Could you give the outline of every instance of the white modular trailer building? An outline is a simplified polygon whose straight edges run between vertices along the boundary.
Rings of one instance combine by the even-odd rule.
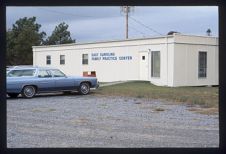
[[[91,72],[95,74],[100,82],[126,81],[133,80],[140,80],[149,81],[155,85],[175,87],[180,86],[193,86],[214,85],[218,85],[219,66],[218,62],[219,62],[218,38],[209,36],[202,36],[186,35],[175,33],[174,34],[160,37],[136,39],[132,39],[115,41],[98,42],[88,43],[79,43],[44,46],[33,46],[33,65],[55,67],[60,69],[68,75],[84,75],[84,73]]]

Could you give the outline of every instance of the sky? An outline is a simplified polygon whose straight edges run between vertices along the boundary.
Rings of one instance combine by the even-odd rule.
[[[45,31],[48,37],[57,25],[63,22],[69,25],[68,29],[71,33],[71,37],[79,43],[92,42],[116,40],[121,40],[125,39],[125,14],[121,11],[120,6],[92,6],[88,7],[80,6],[75,7],[7,7],[6,14],[7,29],[13,28],[11,27],[19,18],[36,16],[36,22],[41,25],[40,31]],[[134,6],[129,16],[129,39],[138,38],[146,38],[159,36],[163,35],[164,36],[170,31],[176,31],[183,34],[200,35],[206,35],[206,30],[210,28],[212,32],[211,34],[218,37],[218,6],[167,6],[163,7],[151,6]]]

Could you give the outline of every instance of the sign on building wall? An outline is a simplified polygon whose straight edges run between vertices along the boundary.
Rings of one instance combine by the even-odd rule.
[[[132,56],[118,56],[113,52],[100,53],[96,52],[97,53],[91,53],[91,59],[95,61],[106,60],[132,60]]]

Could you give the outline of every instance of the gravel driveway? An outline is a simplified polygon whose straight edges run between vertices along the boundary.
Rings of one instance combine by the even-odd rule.
[[[32,99],[25,99],[21,98],[15,99],[7,99],[7,148],[54,147],[219,147],[219,140],[218,115],[203,115],[188,111],[188,107],[181,105],[177,105],[167,104],[158,100],[146,100],[137,98],[115,97],[102,97],[92,94],[85,96],[81,96],[76,94],[70,95],[52,95],[38,96]]]

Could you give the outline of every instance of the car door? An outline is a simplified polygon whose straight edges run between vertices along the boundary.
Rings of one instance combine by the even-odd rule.
[[[74,79],[68,77],[63,73],[59,70],[58,69],[54,69],[52,70],[51,71],[51,72],[53,76],[53,78],[55,82],[55,89],[59,91],[66,90],[71,90],[75,89],[74,83]]]
[[[39,70],[38,73],[38,90],[44,92],[44,91],[48,92],[55,91],[55,81],[54,81],[52,76],[50,72],[47,70]]]

